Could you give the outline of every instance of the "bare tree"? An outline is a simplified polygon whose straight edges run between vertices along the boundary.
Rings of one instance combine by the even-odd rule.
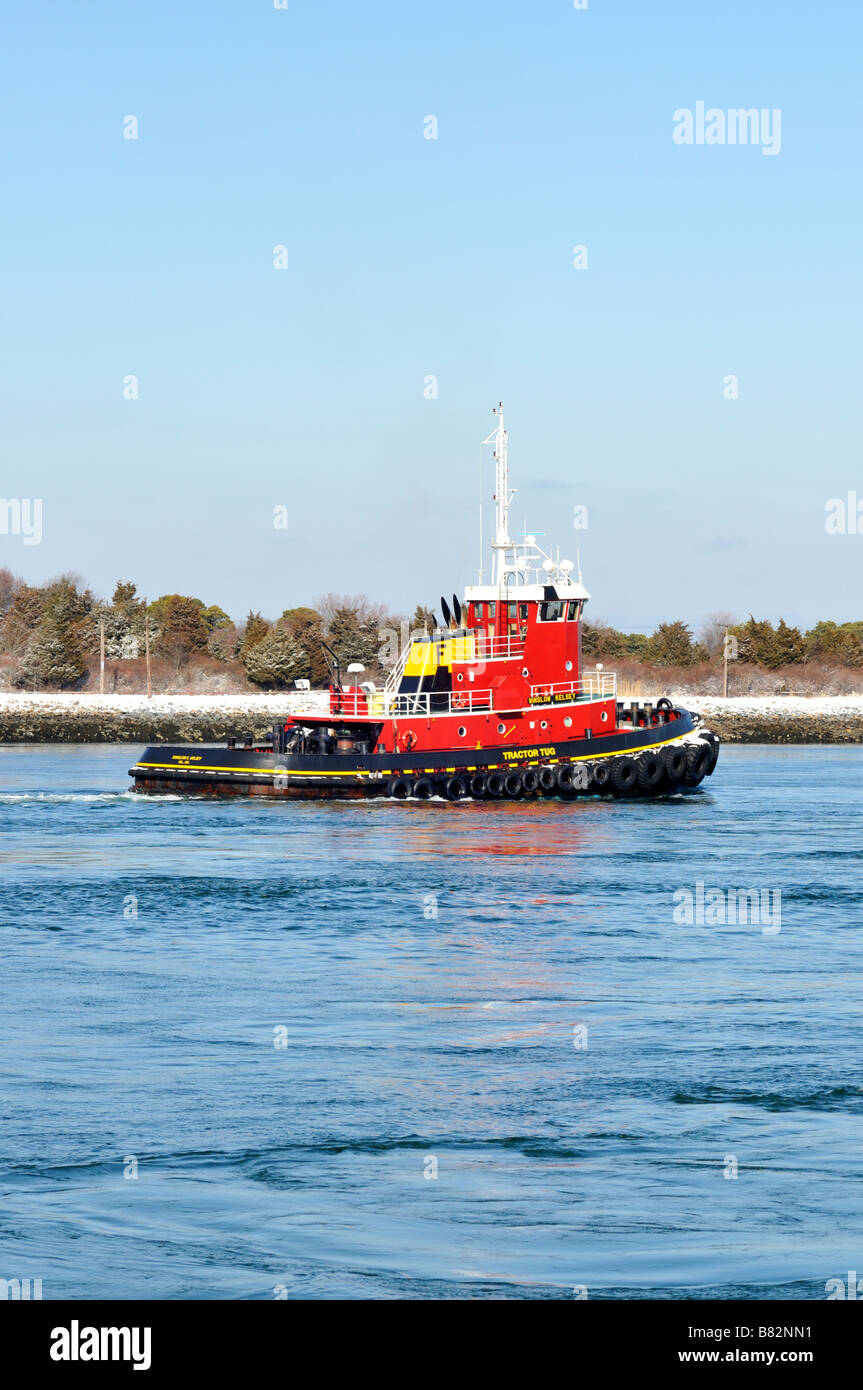
[[[17,590],[22,586],[23,582],[20,577],[15,575],[7,568],[3,566],[0,570],[0,614],[5,613],[11,605]]]
[[[704,621],[698,635],[698,640],[707,650],[712,660],[721,655],[723,649],[724,637],[726,629],[735,625],[737,621],[734,615],[724,611],[720,611],[709,615]]]

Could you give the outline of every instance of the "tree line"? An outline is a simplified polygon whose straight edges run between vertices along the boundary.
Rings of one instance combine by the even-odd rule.
[[[852,668],[863,666],[863,622],[838,623],[824,619],[805,632],[781,619],[775,626],[768,620],[756,620],[751,614],[745,622],[736,621],[730,614],[711,615],[696,638],[687,624],[680,620],[660,624],[652,635],[624,633],[603,624],[584,624],[582,631],[583,653],[595,658],[634,661],[652,667],[683,667],[722,662],[726,651],[731,659],[768,670],[805,663]]]
[[[349,662],[362,663],[370,679],[381,679],[410,632],[429,630],[434,619],[430,610],[418,605],[410,620],[361,595],[326,594],[313,605],[287,608],[274,620],[252,611],[238,624],[218,606],[187,595],[167,594],[147,603],[131,582],[117,582],[110,602],[96,597],[78,576],[65,574],[38,587],[26,584],[7,569],[0,569],[0,656],[9,685],[23,689],[73,688],[83,684],[104,637],[106,659],[116,663],[141,659],[148,639],[152,655],[175,679],[197,666],[221,667],[261,688],[284,689],[305,678],[316,688],[330,683],[331,673],[324,643],[339,660],[343,679]],[[820,621],[806,633],[780,619],[777,625],[751,617],[741,623],[724,614],[713,614],[696,637],[681,619],[659,624],[651,635],[621,632],[600,622],[583,624],[583,654],[588,661],[628,661],[651,667],[685,667],[722,662],[727,632],[733,640],[731,653],[738,661],[768,669],[808,662],[844,667],[863,667],[863,622]]]
[[[362,663],[372,676],[381,674],[382,633],[390,633],[389,650],[396,654],[399,634],[411,630],[408,621],[363,596],[324,595],[316,605],[287,608],[273,621],[252,610],[239,625],[222,609],[192,596],[169,593],[147,603],[132,582],[117,582],[110,602],[97,598],[78,576],[67,573],[40,586],[27,585],[7,569],[0,569],[0,655],[9,669],[9,684],[19,688],[71,688],[82,682],[103,643],[108,661],[131,661],[144,656],[147,642],[153,657],[178,677],[183,669],[207,662],[238,669],[255,685],[281,689],[305,678],[314,686],[326,685],[332,676],[322,643],[329,645],[344,673],[350,662]],[[419,606],[413,616],[413,626],[428,627],[432,614]]]

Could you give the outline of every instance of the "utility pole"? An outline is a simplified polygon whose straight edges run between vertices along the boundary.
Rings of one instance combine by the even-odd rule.
[[[151,699],[151,677],[150,654],[150,635],[149,614],[145,599],[145,643],[146,665],[147,699]]]
[[[728,690],[728,627],[725,628],[723,647],[724,667],[723,680],[723,698],[727,698]]]
[[[100,694],[104,694],[105,660],[105,627],[104,616],[100,620]]]

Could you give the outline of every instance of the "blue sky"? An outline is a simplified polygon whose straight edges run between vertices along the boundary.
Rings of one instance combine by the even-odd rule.
[[[122,576],[148,595],[188,591],[241,617],[250,606],[271,616],[329,590],[364,592],[404,612],[476,578],[479,442],[492,428],[491,406],[505,400],[517,517],[571,554],[578,542],[593,615],[630,630],[722,610],[803,621],[862,618],[863,535],[826,535],[825,502],[863,487],[860,447],[860,6],[856,3],[611,3],[405,3],[292,0],[283,12],[267,0],[6,5],[0,93],[2,187],[2,496],[44,499],[42,544],[0,534],[0,560],[34,582],[71,568],[104,593]],[[675,145],[672,114],[701,100],[716,108],[781,108],[782,152],[771,158],[756,147]],[[588,506],[588,530],[572,531],[573,505]],[[273,529],[273,507],[288,505],[289,530]],[[588,246],[588,270],[573,269],[573,246]],[[139,139],[123,139],[125,116],[138,117]],[[288,246],[288,269],[273,268],[275,245]],[[139,399],[123,399],[126,376],[138,377]],[[724,378],[738,377],[739,399],[724,399]],[[438,118],[438,139],[424,139],[426,116]],[[424,399],[427,376],[438,377],[438,399]]]

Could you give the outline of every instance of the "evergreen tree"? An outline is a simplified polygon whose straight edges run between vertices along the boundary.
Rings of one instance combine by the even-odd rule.
[[[207,649],[209,654],[218,660],[226,662],[236,660],[239,656],[243,640],[243,635],[236,627],[220,625],[213,630],[208,638]]]
[[[67,687],[74,685],[85,672],[86,666],[75,628],[69,625],[63,627],[55,616],[48,614],[29,640],[13,680],[17,686],[40,688],[48,686]]]
[[[209,635],[219,629],[232,627],[230,616],[216,604],[208,607],[202,607],[202,616]]]
[[[112,605],[117,608],[124,609],[141,601],[137,599],[137,587],[134,583],[128,582],[117,581],[112,598]]]
[[[431,634],[434,626],[434,615],[433,610],[422,605],[418,604],[415,609],[411,625],[412,631],[424,631]]]
[[[329,665],[322,646],[325,637],[323,617],[315,608],[303,606],[284,610],[278,626],[286,630],[306,652],[306,667],[300,674],[301,678],[309,679],[314,688],[324,687],[329,684],[331,676]]]
[[[772,656],[773,668],[803,662],[805,653],[805,649],[803,636],[798,628],[786,625],[784,619],[780,619],[775,634]]]
[[[239,654],[241,660],[245,663],[249,654],[256,645],[265,638],[270,631],[270,625],[260,614],[250,611],[246,620],[244,634]]]
[[[863,665],[863,623],[851,622],[840,625],[831,620],[819,622],[805,634],[804,643],[805,660],[810,663],[815,661],[830,665],[857,667]]]
[[[767,667],[777,664],[774,660],[776,648],[776,635],[769,620],[758,621],[750,614],[749,619],[743,624],[736,626],[729,631],[737,638],[738,648],[738,660],[743,663],[761,665]]]
[[[208,633],[203,616],[203,605],[200,600],[187,596],[172,594],[160,597],[150,605],[150,613],[156,636],[154,646],[157,653],[176,660],[206,648]]]
[[[43,590],[22,583],[14,594],[11,605],[3,621],[2,636],[4,650],[14,655],[21,654],[38,628],[43,616]]]
[[[339,659],[343,673],[348,663],[359,662],[369,668],[377,665],[380,642],[378,621],[365,616],[356,607],[342,606],[335,610],[330,620],[328,640]]]
[[[643,649],[643,660],[655,666],[689,666],[699,654],[693,647],[691,631],[681,619],[659,625],[655,632],[647,641]]]
[[[307,657],[303,648],[285,628],[275,627],[249,649],[243,661],[250,680],[262,685],[283,688],[302,676],[307,667]]]
[[[104,623],[106,657],[114,660],[135,658],[143,648],[144,640],[146,606],[136,595],[136,585],[118,581],[110,604],[100,603],[94,604],[87,617],[80,625],[79,631],[83,649],[92,656],[100,651],[101,628]]]

